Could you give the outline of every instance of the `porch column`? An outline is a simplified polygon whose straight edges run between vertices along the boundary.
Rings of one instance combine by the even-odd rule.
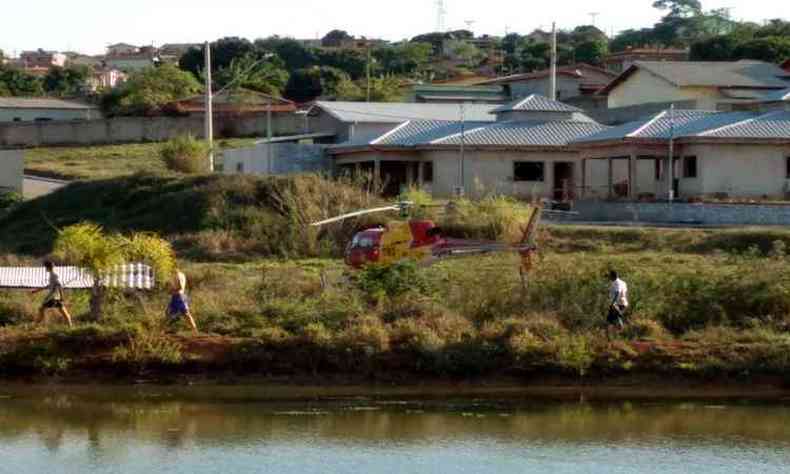
[[[418,162],[416,163],[417,167],[417,179],[419,188],[422,189],[422,188],[424,184],[424,166],[423,162]]]
[[[632,152],[629,158],[629,199],[634,200],[638,198],[638,159],[635,153]]]
[[[377,159],[374,159],[374,173],[373,180],[376,187],[377,188],[381,185],[382,181],[381,176],[381,161],[379,158],[375,158]]]
[[[361,175],[361,163],[357,162],[358,163],[354,163],[354,173],[353,177],[354,179],[358,179]]]
[[[613,184],[614,186],[613,179],[613,160],[611,156],[607,158],[607,178],[608,188],[607,193],[609,199],[612,199],[614,196]]]
[[[587,159],[583,158],[581,161],[581,182],[580,199],[584,199],[586,194],[587,178]]]

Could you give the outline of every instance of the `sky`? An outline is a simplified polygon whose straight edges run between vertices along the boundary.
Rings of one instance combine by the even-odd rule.
[[[140,45],[207,41],[227,36],[238,36],[252,39],[274,35],[302,38],[320,37],[332,29],[343,29],[356,36],[399,40],[436,30],[436,0],[132,0],[125,2],[110,2],[106,0],[30,0],[26,2],[12,2],[1,9],[4,20],[0,35],[0,49],[11,55],[19,51],[40,48],[63,51],[74,50],[89,54],[101,54],[108,44],[123,42]],[[539,27],[548,29],[554,20],[559,28],[566,29],[593,22],[590,13],[599,13],[594,24],[608,33],[625,29],[652,26],[663,14],[651,7],[652,0],[551,0],[547,2],[532,0],[445,0],[445,29],[471,28],[476,34],[503,35],[507,32],[527,33]],[[768,18],[790,19],[790,0],[703,0],[704,9],[730,7],[734,19],[760,22]]]

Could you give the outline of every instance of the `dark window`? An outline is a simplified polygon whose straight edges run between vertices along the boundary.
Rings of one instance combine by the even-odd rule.
[[[697,178],[698,171],[697,162],[697,156],[686,156],[683,161],[683,178]]]
[[[655,178],[656,182],[661,180],[662,170],[662,161],[659,159],[655,159],[654,162],[654,170]]]
[[[789,155],[786,159],[786,175],[787,179],[790,179],[790,157]]]
[[[21,122],[22,120],[22,118],[18,117],[14,117],[13,120],[15,122]]]
[[[427,183],[432,183],[434,178],[433,162],[427,162],[422,164],[423,168],[423,181]]]
[[[543,182],[545,179],[545,164],[542,162],[514,162],[514,181],[531,182]]]

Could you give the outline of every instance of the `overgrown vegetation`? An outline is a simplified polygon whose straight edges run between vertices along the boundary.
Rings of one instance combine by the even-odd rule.
[[[349,236],[370,222],[350,221],[316,231],[305,225],[314,220],[378,204],[377,198],[350,182],[334,183],[313,175],[291,178],[140,177],[75,185],[57,195],[22,205],[0,222],[3,265],[24,265],[52,250],[54,232],[41,215],[60,228],[91,218],[113,232],[159,231],[173,241],[185,262],[193,308],[204,337],[194,339],[177,334],[188,327],[180,321],[169,327],[160,316],[169,296],[161,289],[149,294],[116,292],[108,296],[101,324],[91,323],[88,292],[69,292],[69,303],[78,323],[75,330],[35,327],[30,323],[38,305],[23,293],[0,293],[0,373],[66,374],[100,367],[112,372],[227,370],[275,375],[338,374],[377,378],[450,376],[461,377],[554,373],[577,377],[642,372],[697,376],[761,374],[782,376],[790,367],[790,268],[787,264],[788,230],[752,229],[720,231],[565,227],[543,227],[538,239],[542,254],[524,290],[518,272],[518,255],[504,254],[446,261],[425,269],[408,263],[387,269],[373,267],[345,276],[342,261],[316,257],[336,257]],[[455,232],[472,236],[505,238],[521,210],[505,200],[491,198],[480,203],[462,202],[445,218]],[[632,308],[625,333],[610,345],[603,330],[608,284],[605,275],[614,267],[630,285]],[[429,204],[427,197],[411,193],[404,197]]]
[[[159,153],[167,169],[176,172],[186,174],[194,174],[207,173],[210,169],[209,156],[211,151],[210,147],[206,141],[196,139],[191,135],[183,135],[176,137],[161,145]]]

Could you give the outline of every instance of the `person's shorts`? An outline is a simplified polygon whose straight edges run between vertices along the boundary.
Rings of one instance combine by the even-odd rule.
[[[610,325],[617,325],[619,326],[624,324],[623,317],[625,312],[625,308],[621,307],[612,306],[609,310],[607,317],[607,323]]]
[[[173,317],[177,317],[185,314],[189,311],[188,298],[184,295],[176,294],[172,295],[167,311],[168,316]]]
[[[61,309],[65,306],[64,305],[62,301],[57,299],[51,299],[44,302],[41,307],[43,309]]]

